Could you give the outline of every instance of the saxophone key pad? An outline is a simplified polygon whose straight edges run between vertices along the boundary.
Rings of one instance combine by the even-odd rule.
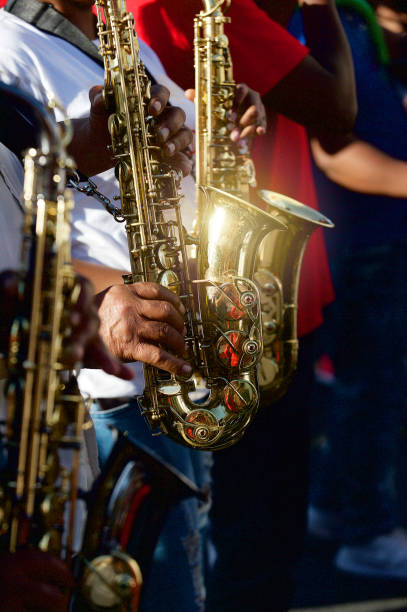
[[[186,423],[182,429],[182,435],[187,442],[196,444],[198,446],[205,446],[209,443],[212,443],[218,436],[221,430],[219,423],[215,415],[208,410],[201,408],[190,412],[185,419]]]

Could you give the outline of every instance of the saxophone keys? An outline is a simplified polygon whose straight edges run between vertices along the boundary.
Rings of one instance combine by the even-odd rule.
[[[229,382],[224,391],[224,397],[225,405],[228,411],[234,413],[251,410],[257,403],[258,399],[258,394],[254,385],[250,382],[244,379],[237,379]]]
[[[223,428],[220,425],[215,415],[208,410],[201,408],[200,409],[192,410],[185,419],[185,423],[181,427],[181,433],[186,442],[192,443],[197,446],[207,446],[214,442],[219,435]]]

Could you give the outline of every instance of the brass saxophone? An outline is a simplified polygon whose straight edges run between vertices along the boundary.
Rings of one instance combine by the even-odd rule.
[[[29,545],[54,554],[64,560],[76,576],[79,586],[73,595],[70,610],[81,611],[137,612],[143,573],[147,572],[159,533],[170,504],[191,495],[202,496],[195,486],[179,473],[158,461],[123,437],[118,440],[104,469],[87,497],[79,489],[79,457],[85,413],[85,403],[73,378],[65,378],[64,346],[70,334],[69,313],[79,294],[79,287],[71,264],[70,245],[70,219],[73,202],[70,192],[65,190],[66,175],[74,170],[73,163],[66,153],[71,134],[69,121],[65,121],[65,129],[61,131],[50,112],[37,101],[11,86],[0,84],[0,89],[12,103],[28,109],[38,122],[40,131],[40,147],[27,150],[25,157],[23,242],[19,280],[19,306],[11,328],[6,373],[6,419],[0,428],[2,451],[6,451],[6,464],[0,471],[0,540],[12,553],[20,546]],[[125,554],[130,537],[136,537],[138,562]],[[87,510],[88,517],[79,552],[75,540]]]
[[[85,412],[84,402],[72,383],[63,379],[63,344],[69,333],[68,315],[79,291],[70,261],[70,218],[73,202],[69,194],[64,192],[66,173],[73,169],[73,161],[67,156],[65,148],[71,137],[70,123],[66,121],[64,133],[59,130],[49,110],[10,86],[1,86],[11,100],[25,103],[34,113],[41,126],[41,143],[39,148],[29,148],[24,157],[24,201],[25,207],[19,277],[18,311],[11,327],[7,366],[6,399],[7,407],[6,432],[8,467],[11,474],[16,471],[15,482],[8,481],[4,495],[3,523],[9,538],[9,550],[13,552],[32,538],[40,549],[52,552],[72,549],[78,475],[80,441]],[[71,514],[64,544],[62,524],[64,510],[69,499],[71,503]],[[58,452],[62,445],[69,450],[71,468],[61,465]]]
[[[148,115],[147,107],[150,97],[150,84],[140,57],[133,16],[127,12],[124,0],[97,0],[99,40],[105,64],[105,100],[112,113],[109,124],[120,187],[122,214],[125,219],[132,272],[124,278],[125,282],[156,281],[176,292],[186,307],[188,358],[195,372],[190,381],[168,375],[148,365],[144,366],[145,392],[141,401],[143,412],[153,429],[157,426],[174,440],[190,447],[213,450],[226,447],[238,441],[258,408],[257,365],[262,353],[262,336],[259,293],[251,278],[257,248],[263,236],[274,228],[285,228],[278,220],[245,202],[213,187],[201,187],[206,206],[201,218],[198,238],[188,236],[182,224],[180,208],[180,177],[162,157],[155,133],[153,118]],[[209,396],[203,405],[196,404],[191,396],[197,379],[204,380]],[[192,280],[189,271],[187,246],[194,243],[198,252],[197,280]],[[194,294],[194,284],[199,295],[199,303]]]
[[[297,326],[297,306],[298,286],[302,260],[307,243],[314,230],[319,227],[333,227],[332,223],[320,213],[288,197],[270,191],[262,190],[258,193],[266,205],[266,210],[273,219],[281,221],[289,230],[284,233],[273,227],[262,241],[257,252],[254,279],[260,291],[263,327],[263,354],[258,371],[262,395],[273,401],[284,395],[295,373],[298,353]],[[228,39],[223,26],[231,21],[225,14],[232,0],[203,0],[204,9],[194,19],[194,48],[196,103],[196,173],[198,185],[219,189],[245,200],[250,200],[250,188],[256,187],[255,169],[248,150],[231,141],[230,134],[233,126],[228,115],[233,105],[236,86],[233,77],[233,68]],[[197,225],[200,225],[206,206],[206,199],[198,192],[198,208]]]

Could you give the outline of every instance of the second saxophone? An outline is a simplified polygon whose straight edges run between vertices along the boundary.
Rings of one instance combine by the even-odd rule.
[[[287,227],[286,233],[272,228],[260,245],[256,256],[254,279],[260,292],[263,326],[263,353],[259,368],[259,379],[262,396],[269,401],[276,401],[285,393],[296,371],[298,352],[297,325],[298,291],[302,260],[309,238],[318,227],[334,227],[328,218],[317,211],[288,197],[271,191],[261,190],[258,194],[266,207],[268,213]],[[196,17],[194,23],[194,49],[196,101],[196,114],[197,184],[205,187],[204,192],[213,194],[219,189],[244,200],[250,200],[250,187],[256,187],[255,169],[247,149],[243,149],[231,140],[230,136],[233,126],[230,119],[236,88],[228,39],[223,27],[231,21],[225,14],[231,4],[231,0],[203,0],[203,9]],[[201,191],[198,195],[198,207],[197,226],[204,220],[208,200]]]

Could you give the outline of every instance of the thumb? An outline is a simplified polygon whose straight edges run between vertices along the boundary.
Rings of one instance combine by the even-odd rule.
[[[91,114],[95,115],[106,115],[107,114],[103,93],[103,88],[100,84],[92,87],[89,91],[89,99],[91,103]]]

